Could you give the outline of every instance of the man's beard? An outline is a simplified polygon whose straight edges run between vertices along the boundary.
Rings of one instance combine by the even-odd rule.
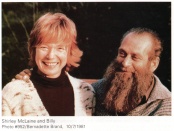
[[[153,75],[150,71],[149,73],[148,67],[145,69],[140,69],[136,71],[133,73],[123,72],[120,70],[120,66],[117,61],[113,61],[109,67],[108,68],[105,74],[105,78],[107,79],[107,83],[108,83],[106,88],[108,88],[108,93],[107,91],[106,96],[104,102],[107,109],[111,111],[115,111],[119,114],[121,115],[125,115],[131,111],[133,109],[139,105],[142,99],[145,95],[147,91],[151,85],[152,81],[152,77]]]

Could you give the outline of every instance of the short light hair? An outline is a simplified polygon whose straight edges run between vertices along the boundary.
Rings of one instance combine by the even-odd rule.
[[[68,71],[72,69],[74,67],[78,67],[83,53],[78,47],[76,39],[77,38],[77,34],[76,27],[73,21],[70,19],[65,15],[61,13],[55,13],[53,14],[49,12],[39,18],[34,25],[32,30],[31,31],[28,43],[28,49],[30,58],[29,61],[29,65],[32,67],[36,66],[35,58],[36,50],[36,46],[44,42],[62,42],[68,44],[69,48],[68,58],[66,66],[66,71]]]
[[[162,43],[161,39],[160,39],[158,34],[154,31],[148,28],[136,27],[138,28],[133,28],[127,31],[123,36],[121,40],[121,44],[123,40],[127,35],[131,33],[140,34],[146,33],[150,35],[153,39],[154,40],[151,53],[150,52],[149,60],[155,59],[156,57],[160,57],[163,50]]]

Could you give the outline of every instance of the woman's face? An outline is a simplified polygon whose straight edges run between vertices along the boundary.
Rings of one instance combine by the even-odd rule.
[[[36,52],[35,59],[38,69],[38,73],[44,75],[49,78],[57,78],[61,74],[61,70],[64,68],[67,62],[68,52],[68,46],[63,44],[53,43],[44,43],[37,46],[36,47]]]

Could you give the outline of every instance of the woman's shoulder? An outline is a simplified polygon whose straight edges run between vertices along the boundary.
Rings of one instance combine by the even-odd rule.
[[[81,81],[81,86],[79,87],[87,90],[95,91],[94,90],[91,84],[88,83],[83,80],[79,80]]]
[[[75,82],[76,80],[77,84],[78,82],[79,84],[80,89],[84,89],[94,91],[93,87],[92,86],[92,85],[85,81],[81,79],[75,78],[73,76]]]
[[[86,82],[81,79],[74,77],[67,73],[69,79],[72,85],[77,86],[81,88],[87,87],[93,90],[93,89],[92,85]]]
[[[25,91],[32,90],[34,88],[32,82],[31,81],[27,82],[22,80],[12,80],[11,82],[7,83],[4,87],[2,91],[2,95],[6,95],[9,94],[7,95],[14,94]]]

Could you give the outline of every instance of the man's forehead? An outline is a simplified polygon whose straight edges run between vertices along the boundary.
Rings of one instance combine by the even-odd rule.
[[[121,49],[127,51],[131,51],[135,53],[139,53],[144,52],[145,54],[146,50],[148,53],[152,48],[153,43],[152,45],[153,40],[152,37],[147,33],[137,34],[135,33],[131,33],[129,34],[125,37],[121,43],[120,48],[119,46],[119,50]]]

